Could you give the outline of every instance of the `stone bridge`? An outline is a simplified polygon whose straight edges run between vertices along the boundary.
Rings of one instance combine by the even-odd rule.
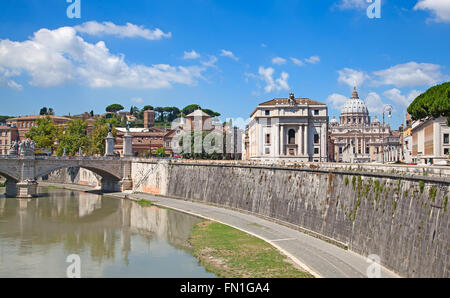
[[[37,196],[38,179],[51,173],[56,170],[67,168],[83,168],[91,171],[101,176],[101,191],[108,192],[132,190],[131,167],[131,157],[48,157],[26,156],[0,156],[0,176],[6,177],[6,195],[10,197],[27,198]]]

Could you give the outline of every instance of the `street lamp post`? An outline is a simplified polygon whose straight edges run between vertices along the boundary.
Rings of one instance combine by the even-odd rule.
[[[384,131],[385,123],[385,113],[388,112],[388,118],[392,118],[392,113],[393,107],[389,104],[383,106],[383,122],[382,126]],[[385,143],[384,132],[383,130],[382,143],[382,162],[384,165],[385,161],[384,153],[385,149]]]

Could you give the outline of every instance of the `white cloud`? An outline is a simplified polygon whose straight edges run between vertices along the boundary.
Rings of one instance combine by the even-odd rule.
[[[343,10],[356,9],[363,9],[367,8],[367,4],[366,0],[341,0],[335,5],[339,8]]]
[[[419,0],[415,6],[414,5],[414,10],[427,10],[431,11],[434,16],[433,21],[438,22],[450,22],[450,1],[448,0]]]
[[[274,69],[270,67],[266,68],[262,67],[259,67],[259,71],[258,72],[261,80],[265,81],[266,85],[264,89],[266,93],[268,93],[274,91],[289,90],[290,88],[288,82],[289,74],[285,72],[282,72],[280,78],[279,78],[275,80],[273,76],[274,76]]]
[[[133,98],[130,100],[135,103],[138,103],[139,104],[144,102],[143,98],[137,97]]]
[[[216,65],[214,64],[216,64],[218,60],[217,57],[213,56],[210,56],[210,59],[207,61],[205,61],[201,62],[202,65],[206,67],[216,67]]]
[[[320,57],[318,56],[312,56],[309,58],[305,59],[305,62],[312,64],[318,64],[316,63],[320,62]]]
[[[115,24],[111,22],[107,22],[99,23],[95,21],[90,21],[74,27],[76,31],[87,34],[92,35],[98,36],[105,35],[115,35],[122,38],[126,38],[139,37],[144,38],[150,40],[159,40],[165,38],[169,38],[172,36],[170,32],[166,33],[159,29],[151,30],[147,29],[142,26],[138,26],[130,23],[128,23],[124,26],[120,26]]]
[[[380,96],[376,93],[374,92],[370,92],[367,96],[365,100],[366,105],[369,111],[369,113],[380,114],[383,112],[383,107],[384,105],[382,101]]]
[[[238,58],[230,51],[225,50],[221,50],[221,52],[220,56],[228,57],[236,61],[237,61],[240,59]]]
[[[0,40],[0,68],[4,69],[14,76],[21,74],[28,74],[31,78],[28,84],[41,87],[49,87],[61,85],[73,81],[95,88],[104,87],[148,88],[164,88],[171,87],[174,83],[189,85],[195,85],[198,79],[203,78],[201,73],[206,70],[206,66],[173,66],[165,64],[157,64],[149,66],[143,65],[128,65],[125,61],[125,55],[112,55],[103,41],[93,44],[84,41],[72,27],[63,27],[55,30],[42,29],[38,31],[28,40],[21,42],[16,42],[8,40]]]
[[[441,66],[436,64],[422,63],[410,62],[405,64],[398,64],[387,69],[374,72],[374,74],[379,78],[373,82],[379,85],[393,85],[397,87],[404,87],[408,86],[412,87],[417,86],[429,86],[434,85],[445,78],[440,71]]]
[[[386,91],[383,93],[385,96],[401,106],[407,108],[413,100],[419,96],[422,92],[418,90],[412,90],[407,96],[403,95],[402,95],[400,90],[396,88],[393,88],[393,89]]]
[[[282,65],[286,63],[286,59],[285,59],[281,57],[276,57],[272,59],[272,63],[278,65]]]
[[[339,70],[338,72],[339,76],[338,78],[338,82],[346,84],[352,88],[356,86],[357,87],[361,86],[364,82],[364,81],[370,77],[367,74],[362,71],[358,71],[353,69],[347,68],[342,69],[344,70]]]
[[[298,66],[303,66],[304,64],[305,63],[300,60],[296,58],[290,58],[293,63]]]
[[[197,59],[201,57],[200,53],[199,55],[195,50],[190,51],[192,52],[186,52],[185,50],[183,59]]]
[[[19,91],[23,89],[23,86],[14,81],[9,79],[11,77],[20,75],[20,72],[16,71],[12,71],[7,69],[5,69],[0,66],[0,86],[4,87],[8,87],[12,89],[19,90]]]
[[[340,110],[343,106],[348,100],[349,98],[343,95],[334,93],[329,96],[328,97],[326,101],[331,104],[334,108]]]

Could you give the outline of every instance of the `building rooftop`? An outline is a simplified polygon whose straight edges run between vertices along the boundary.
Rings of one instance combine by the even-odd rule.
[[[212,117],[200,109],[197,110],[190,114],[186,116],[186,118],[201,117],[211,118]]]
[[[282,105],[289,105],[289,102],[290,98],[276,98],[269,101],[259,104],[259,106]],[[326,104],[306,98],[294,98],[294,103],[298,105],[326,105]]]
[[[47,117],[47,115],[32,115],[28,116],[24,116],[13,118],[8,119],[6,120],[7,122],[20,121],[34,120]],[[53,119],[60,120],[70,121],[72,120],[71,118],[58,116],[53,115],[49,115],[49,117]]]

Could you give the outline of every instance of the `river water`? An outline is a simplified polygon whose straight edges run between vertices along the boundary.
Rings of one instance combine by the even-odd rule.
[[[32,199],[13,199],[0,196],[0,277],[67,277],[67,272],[79,272],[84,277],[157,277],[182,278],[215,277],[206,271],[191,254],[188,239],[194,225],[201,221],[198,218],[171,210],[154,207],[144,207],[135,202],[99,195],[58,189],[40,188],[40,197]],[[79,271],[73,268],[79,255]],[[76,256],[67,262],[66,258]],[[0,193],[4,193],[4,189],[0,189]]]

